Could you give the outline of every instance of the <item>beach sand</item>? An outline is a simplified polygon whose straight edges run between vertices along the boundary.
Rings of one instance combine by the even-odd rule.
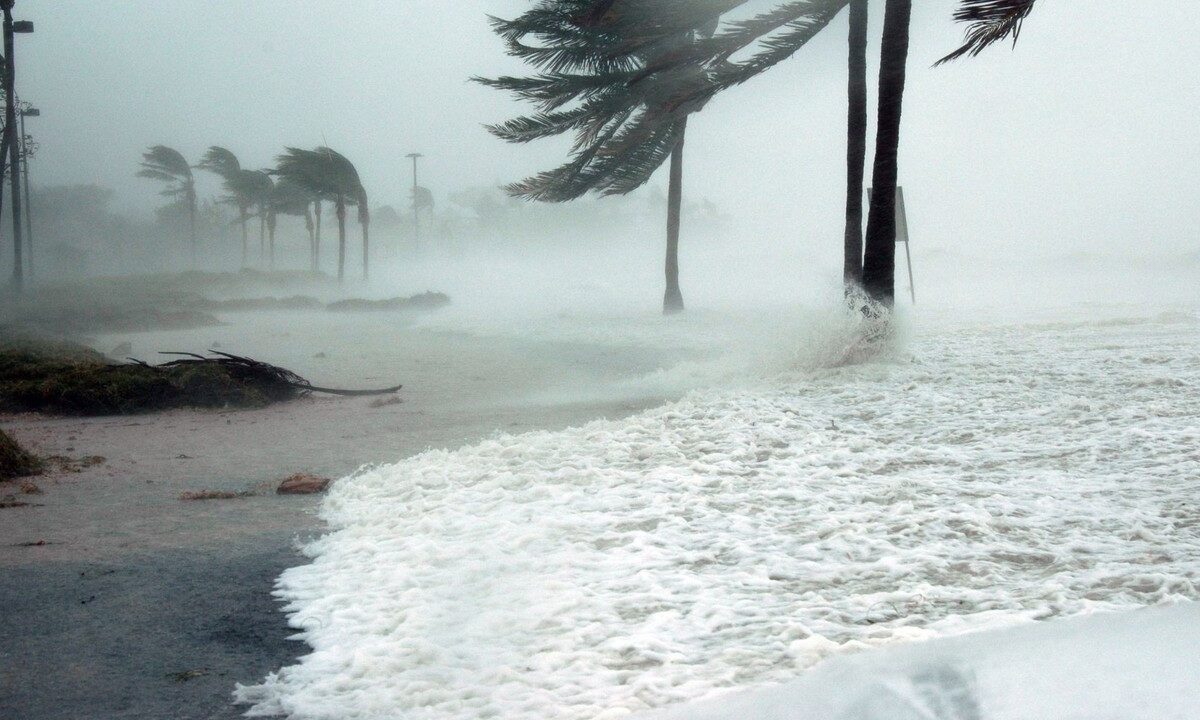
[[[357,315],[283,312],[231,315],[221,327],[93,337],[92,344],[102,351],[130,341],[134,356],[155,362],[157,350],[201,350],[214,347],[288,367],[321,386],[368,387],[404,383],[399,403],[379,405],[376,398],[310,397],[257,410],[189,411],[102,418],[58,418],[38,415],[0,416],[0,426],[37,454],[73,458],[72,466],[34,479],[43,494],[19,496],[30,506],[0,510],[0,717],[39,720],[90,718],[234,718],[242,712],[229,703],[234,682],[254,682],[308,649],[293,641],[270,591],[282,569],[305,562],[296,549],[298,542],[322,531],[315,513],[319,497],[276,496],[273,489],[283,477],[303,471],[338,479],[364,464],[393,462],[431,448],[454,448],[503,432],[561,428],[598,418],[627,416],[664,399],[652,395],[602,400],[570,400],[570,387],[597,387],[654,370],[669,359],[663,350],[617,351],[608,346],[482,336],[417,328],[392,313]],[[229,500],[181,501],[181,493],[200,490],[257,491],[255,496]],[[105,459],[87,468],[77,461],[90,456]],[[12,483],[0,487],[0,495],[17,491]]]

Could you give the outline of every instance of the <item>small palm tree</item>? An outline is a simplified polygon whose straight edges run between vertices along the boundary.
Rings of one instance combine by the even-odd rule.
[[[214,173],[222,178],[224,188],[227,194],[223,201],[238,207],[242,239],[242,266],[247,264],[248,243],[247,224],[250,208],[255,202],[261,188],[261,183],[254,171],[243,170],[236,156],[226,148],[212,145],[206,152],[197,167]]]
[[[274,265],[274,234],[277,215],[303,216],[309,239],[310,257],[313,270],[316,271],[316,241],[313,215],[311,211],[312,194],[293,180],[288,178],[283,178],[274,183],[268,215],[268,227],[270,235],[271,264]]]
[[[266,255],[266,243],[269,234],[271,247],[271,263],[273,267],[274,239],[274,219],[271,212],[271,203],[274,186],[274,182],[267,171],[242,171],[245,177],[244,181],[254,204],[257,208],[257,214],[259,218],[260,230],[259,262],[262,263]]]
[[[172,148],[162,145],[157,145],[149,148],[143,155],[143,162],[136,176],[158,180],[169,184],[162,194],[184,204],[188,211],[192,267],[196,265],[197,236],[196,225],[197,199],[192,168],[182,154]]]

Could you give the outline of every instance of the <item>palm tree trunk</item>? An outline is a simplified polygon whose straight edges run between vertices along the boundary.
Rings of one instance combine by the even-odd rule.
[[[671,154],[668,200],[667,241],[665,268],[666,289],[664,294],[663,309],[664,315],[678,314],[685,309],[679,283],[678,247],[679,243],[682,190],[683,157],[686,127],[686,118],[680,124],[678,141]]]
[[[261,203],[259,206],[260,230],[260,241],[259,264],[262,265],[265,258],[266,232],[266,223],[267,225],[266,211]]]
[[[323,204],[321,200],[314,201],[315,223],[315,241],[313,247],[313,252],[312,263],[314,272],[320,272],[320,256],[321,234],[322,208]]]
[[[267,218],[267,225],[269,248],[269,268],[274,271],[275,259],[275,235],[277,219],[275,212],[271,211]]]
[[[898,173],[898,153],[912,0],[887,0],[881,49],[878,126],[873,174],[873,187],[866,234],[863,279],[864,287],[870,297],[890,308],[894,301],[894,284],[896,223],[895,202]]]
[[[239,206],[239,212],[241,229],[242,243],[242,256],[241,265],[244,269],[247,265],[248,245],[248,228],[247,230],[248,215],[247,208],[243,206]]]
[[[866,155],[867,115],[867,92],[866,61],[868,18],[868,0],[851,0],[849,16],[850,25],[849,46],[847,177],[846,218],[844,245],[844,282],[848,293],[862,284],[863,231],[863,187]]]
[[[362,233],[363,271],[363,277],[364,281],[369,280],[369,221],[362,223]]]
[[[343,282],[344,278],[344,272],[346,248],[345,222],[346,216],[346,209],[344,199],[339,195],[335,204],[336,213],[338,224],[338,271],[337,275],[339,284]]]
[[[313,273],[317,272],[316,251],[316,239],[314,231],[314,223],[311,211],[307,205],[305,207],[305,224],[309,239],[310,245],[310,266]]]
[[[188,204],[189,218],[189,233],[191,249],[191,264],[193,269],[196,269],[197,257],[196,203],[196,196],[194,188],[190,180],[188,181],[186,196]]]

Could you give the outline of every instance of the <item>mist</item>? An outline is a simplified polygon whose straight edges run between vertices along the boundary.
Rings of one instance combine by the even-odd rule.
[[[1106,711],[1070,678],[1092,677],[1133,720],[1200,715],[1199,678],[1177,647],[1200,596],[1196,503],[1200,411],[1200,135],[1194,131],[1200,99],[1200,16],[1192,2],[1110,3],[1016,0],[982,5],[1016,13],[1019,33],[953,62],[934,64],[963,43],[970,0],[852,0],[867,12],[865,187],[886,190],[854,227],[853,19],[838,0],[737,2],[711,26],[703,3],[587,0],[257,0],[253,2],[18,0],[8,11],[35,31],[15,31],[12,117],[25,128],[0,199],[0,609],[0,665],[0,717],[281,718],[304,720],[776,717],[802,706],[834,719],[1065,717]],[[542,8],[586,49],[575,66],[505,45],[501,22]],[[783,6],[793,22],[722,53],[743,22]],[[814,34],[783,61],[733,84],[771,40],[793,42],[808,26]],[[555,110],[601,109],[552,133]],[[1031,699],[1024,684],[1037,677],[1069,679]],[[564,51],[550,31],[517,37]],[[890,132],[887,108],[902,109],[898,133]]]

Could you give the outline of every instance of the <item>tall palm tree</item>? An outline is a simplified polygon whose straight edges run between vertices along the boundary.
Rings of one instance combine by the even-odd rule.
[[[158,180],[169,184],[162,194],[184,204],[188,211],[191,258],[193,268],[196,263],[197,239],[196,221],[197,199],[192,168],[183,155],[174,149],[163,145],[156,145],[149,148],[143,155],[143,161],[137,176]]]
[[[868,214],[863,269],[863,285],[869,297],[889,309],[894,303],[894,287],[896,220],[895,202],[898,171],[898,152],[908,49],[912,0],[886,0],[883,35],[881,43],[877,132],[872,184],[872,200]]]
[[[247,222],[250,216],[249,211],[261,189],[261,182],[254,171],[243,170],[236,156],[228,149],[218,146],[211,146],[206,152],[197,167],[214,173],[222,178],[224,188],[227,194],[223,201],[238,207],[242,242],[242,267],[247,266],[248,240]]]
[[[346,234],[345,223],[348,204],[358,205],[358,216],[363,230],[364,278],[369,270],[369,213],[366,194],[355,168],[347,158],[328,147],[319,147],[314,150],[305,150],[289,147],[277,159],[275,174],[293,181],[316,197],[331,199],[334,204],[339,233],[338,274],[339,283],[344,280],[346,249]]]
[[[662,164],[670,158],[663,313],[674,314],[685,308],[679,284],[679,248],[684,143],[688,116],[702,108],[707,98],[679,100],[703,81],[702,62],[668,63],[667,58],[679,55],[683,49],[711,38],[721,14],[730,1],[676,3],[677,7],[639,0],[545,0],[513,21],[493,19],[495,30],[507,42],[509,54],[522,58],[540,71],[532,77],[475,78],[479,82],[536,103],[539,112],[489,128],[496,136],[516,144],[574,131],[576,138],[571,159],[565,165],[506,187],[510,194],[528,199],[555,202],[574,200],[591,191],[607,195],[628,193],[646,183]],[[549,46],[526,44],[527,35],[549,42]]]
[[[851,0],[849,14],[847,181],[844,247],[844,283],[849,293],[862,284],[863,220],[863,192],[868,118],[867,79],[866,60],[867,54],[868,0]]]

